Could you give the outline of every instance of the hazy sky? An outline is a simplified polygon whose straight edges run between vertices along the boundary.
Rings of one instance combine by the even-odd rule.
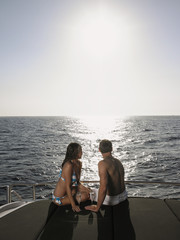
[[[180,115],[180,0],[81,0],[0,0],[0,116],[53,115],[161,115]]]

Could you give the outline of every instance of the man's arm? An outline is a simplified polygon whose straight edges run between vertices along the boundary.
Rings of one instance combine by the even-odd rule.
[[[104,162],[105,161],[101,161],[101,163],[100,161],[98,165],[100,180],[100,186],[98,194],[97,210],[98,208],[98,211],[101,206],[105,198],[107,190],[107,171],[106,166]]]
[[[106,163],[105,165],[104,161],[100,161],[98,165],[100,180],[100,185],[98,193],[98,200],[97,205],[95,205],[87,206],[86,209],[89,210],[97,212],[101,206],[105,198],[107,190],[107,174]]]

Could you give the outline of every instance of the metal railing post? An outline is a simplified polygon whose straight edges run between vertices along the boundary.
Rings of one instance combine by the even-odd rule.
[[[11,195],[12,189],[12,185],[10,185],[9,188],[9,197],[10,195],[9,200],[11,204],[12,201],[12,193]]]
[[[6,195],[6,199],[7,203],[11,203],[12,199],[11,194],[12,186],[11,185],[7,185],[6,188],[7,190]]]
[[[6,202],[9,203],[10,203],[9,197],[10,199],[9,189],[9,185],[7,185],[6,188]]]
[[[33,200],[36,200],[36,185],[33,185]]]

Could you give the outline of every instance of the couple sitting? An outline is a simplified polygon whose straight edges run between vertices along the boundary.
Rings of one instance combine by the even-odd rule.
[[[102,140],[99,145],[99,150],[103,156],[103,160],[98,163],[98,167],[100,179],[100,185],[99,189],[92,189],[87,188],[80,183],[80,176],[82,165],[80,160],[82,156],[82,149],[80,145],[76,143],[70,143],[67,148],[66,156],[62,164],[62,169],[60,170],[59,179],[53,194],[53,202],[58,205],[64,205],[71,204],[73,211],[78,212],[80,211],[79,203],[88,200],[94,195],[93,199],[98,205],[91,205],[84,207],[88,210],[96,212],[98,211],[102,204],[107,205],[115,205],[126,200],[127,198],[127,194],[125,189],[124,176],[124,169],[122,163],[117,159],[112,156],[112,143],[108,140]]]

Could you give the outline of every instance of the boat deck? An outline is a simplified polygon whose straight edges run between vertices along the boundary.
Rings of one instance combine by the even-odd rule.
[[[49,200],[36,201],[18,208],[18,210],[15,210],[0,218],[0,239],[3,240],[20,239],[32,240],[36,239],[41,240],[47,239],[51,240],[55,239],[76,240],[92,240],[99,239],[108,240],[115,239],[158,240],[180,240],[180,201],[176,200],[165,200],[146,198],[129,198],[129,209],[128,206],[128,201],[112,207],[108,206],[103,206],[99,212],[95,213],[84,210],[84,204],[80,205],[82,210],[79,214],[72,211],[70,206],[62,207],[58,207]]]

